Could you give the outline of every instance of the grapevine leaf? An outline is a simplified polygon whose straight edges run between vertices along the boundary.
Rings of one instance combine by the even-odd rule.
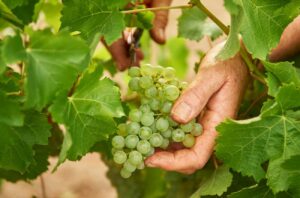
[[[300,99],[299,101],[300,95],[300,87],[297,87],[293,84],[288,84],[290,85],[285,85],[279,88],[278,94],[276,97],[277,102],[279,103],[280,107],[282,110],[286,110],[300,107]]]
[[[209,20],[207,18],[206,14],[201,11],[196,7],[193,8],[184,10],[183,10],[182,14],[178,19],[178,33],[179,37],[187,38],[187,39],[199,41],[200,40],[206,35],[209,36],[214,40],[215,39],[222,34],[221,30],[213,23]]]
[[[239,34],[239,29],[242,21],[243,15],[242,9],[241,11],[240,9],[237,15],[231,15],[231,22],[229,35],[227,40],[223,48],[218,55],[218,58],[222,60],[225,60],[230,58],[237,54],[240,48],[240,42],[238,34]]]
[[[0,123],[9,125],[14,126],[21,126],[23,125],[24,117],[23,113],[21,112],[21,108],[19,104],[16,102],[6,97],[4,93],[0,92],[0,102],[2,106],[0,109]]]
[[[202,180],[201,181],[200,186],[196,192],[191,196],[191,198],[195,198],[206,195],[216,195],[220,196],[225,192],[226,192],[228,187],[231,185],[233,176],[232,175],[229,170],[229,168],[225,166],[222,166],[215,169],[208,169],[204,170],[201,172],[201,176]]]
[[[289,174],[287,175],[286,173],[285,177],[288,181],[286,182],[288,183],[290,188],[291,188],[291,191],[299,197],[300,196],[299,192],[300,186],[299,182],[300,176],[300,155],[294,155],[289,159],[287,160],[282,164],[282,168]]]
[[[7,37],[4,41],[3,43],[2,56],[5,62],[8,64],[14,63],[18,61],[22,61],[26,59],[26,54],[24,46],[23,48],[22,40],[20,35],[17,35],[13,37]]]
[[[72,31],[79,31],[84,39],[92,40],[97,33],[100,33],[100,36],[104,36],[105,40],[109,44],[121,37],[121,33],[125,27],[123,19],[123,14],[118,11],[119,9],[125,2],[120,1],[100,0],[63,0],[64,8],[63,6],[61,22],[62,21],[61,29],[67,27]]]
[[[148,29],[148,30],[152,28],[153,20],[155,16],[155,14],[154,13],[150,11],[145,11],[147,12],[142,12],[131,14],[126,14],[124,17],[125,22],[127,27],[137,27],[143,29]],[[137,9],[143,9],[147,7],[145,6],[137,6],[136,10]]]
[[[239,4],[236,3],[235,0],[224,0],[224,7],[233,15],[238,15],[239,11],[240,11],[240,7]]]
[[[43,145],[47,144],[48,137],[50,136],[50,127],[47,120],[46,115],[41,113],[29,111],[30,112],[26,112],[24,126],[18,127],[14,127],[4,124],[0,124],[1,133],[0,146],[0,167],[1,169],[17,171],[24,174],[30,165],[30,164],[34,162],[34,156],[35,154],[33,148],[34,145]]]
[[[276,47],[280,39],[282,33],[285,28],[293,19],[294,15],[291,14],[299,13],[299,0],[292,1],[270,0],[239,0],[239,3],[243,9],[244,13],[244,16],[241,28],[241,33],[246,47],[253,56],[260,59],[265,60],[270,50]],[[286,9],[287,5],[290,9]]]
[[[23,25],[22,21],[19,20],[18,17],[14,15],[11,11],[2,1],[3,0],[0,0],[0,18],[1,18],[10,23],[18,27],[23,27]],[[13,0],[12,2],[14,2]]]
[[[253,176],[257,180],[262,179],[266,174],[260,165],[267,160],[289,155],[294,152],[300,151],[299,145],[300,141],[299,135],[300,133],[299,122],[283,115],[281,116],[272,116],[244,121],[233,121],[229,120],[219,125],[217,129],[220,133],[218,140],[218,144],[216,148],[218,157],[231,167],[236,170],[241,172],[245,175]]]
[[[10,7],[12,12],[24,23],[22,24],[29,24],[33,19],[36,2],[37,3],[40,1],[38,0],[23,0],[21,4],[21,2],[17,5],[12,6],[14,7]]]
[[[72,37],[65,33],[54,35],[47,31],[39,31],[37,32],[31,33],[31,41],[29,46],[27,49],[27,56],[26,67],[27,77],[25,83],[26,103],[27,107],[34,107],[37,109],[41,109],[52,100],[59,90],[69,89],[79,73],[86,67],[82,63],[87,56],[89,52],[87,45],[81,40]]]
[[[88,152],[96,142],[107,139],[109,135],[113,133],[116,129],[115,123],[112,117],[119,117],[123,116],[123,110],[121,104],[119,91],[117,87],[115,87],[112,81],[108,79],[99,80],[96,68],[96,72],[87,70],[72,96],[67,97],[59,97],[50,108],[50,111],[54,119],[65,123],[68,129],[67,138],[65,137],[59,163],[63,162],[67,158],[71,160],[77,160]]]

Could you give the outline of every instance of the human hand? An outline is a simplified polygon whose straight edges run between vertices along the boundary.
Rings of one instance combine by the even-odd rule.
[[[135,48],[136,58],[133,63],[129,51],[130,45],[127,43],[126,38],[128,36],[125,31],[125,33],[122,38],[119,39],[111,45],[107,46],[104,41],[104,43],[111,54],[116,63],[118,69],[122,71],[129,67],[131,65],[139,65],[139,62],[143,59],[143,55],[140,49],[136,49]],[[150,34],[153,40],[158,43],[161,44],[165,43],[166,38],[165,37],[165,30],[168,20],[168,10],[162,10],[158,11],[155,11],[155,17],[153,23],[153,27],[150,31]],[[172,0],[144,0],[145,5],[148,7],[157,7],[168,6],[171,4]]]
[[[217,135],[216,126],[226,118],[235,118],[239,108],[239,106],[247,85],[249,73],[247,68],[239,54],[227,61],[220,61],[216,60],[216,56],[225,44],[223,43],[216,46],[208,52],[202,62],[197,76],[189,86],[175,103],[172,109],[171,115],[174,120],[181,123],[186,123],[195,118],[203,111],[203,114],[199,120],[203,127],[203,134],[197,137],[195,144],[191,149],[182,149],[175,151],[158,151],[146,160],[146,165],[149,167],[156,167],[171,171],[175,171],[183,173],[190,174],[197,170],[202,168],[206,164],[212,153]]]

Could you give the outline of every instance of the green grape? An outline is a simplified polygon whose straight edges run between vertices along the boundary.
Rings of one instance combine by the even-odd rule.
[[[195,144],[195,137],[191,134],[186,134],[182,143],[183,143],[184,146],[190,148]]]
[[[156,126],[157,130],[162,131],[166,131],[169,127],[169,123],[167,119],[160,117],[162,118],[159,118],[156,122]]]
[[[129,154],[128,161],[132,164],[136,166],[140,164],[142,162],[143,158],[142,154],[140,152],[136,151],[131,151]]]
[[[163,137],[158,133],[153,133],[151,136],[149,141],[152,146],[154,147],[158,147],[162,145],[163,141]]]
[[[142,88],[139,86],[140,78],[139,77],[135,77],[130,80],[128,85],[131,90],[134,91],[138,91]]]
[[[201,135],[203,130],[202,125],[198,123],[194,123],[194,127],[192,131],[191,132],[192,135],[196,136],[200,136]]]
[[[172,102],[168,101],[164,102],[162,106],[160,111],[163,113],[170,113],[172,106],[173,105]]]
[[[146,154],[146,157],[148,157],[154,154],[155,151],[154,147],[151,147],[150,152]]]
[[[151,147],[150,143],[146,140],[142,140],[138,142],[137,147],[137,151],[141,152],[140,153],[145,155],[150,152],[151,148]]]
[[[171,127],[174,127],[178,126],[178,123],[174,121],[171,117],[169,117],[167,118]]]
[[[150,127],[152,131],[152,133],[153,133],[157,132],[156,125],[156,121],[154,121]]]
[[[167,80],[164,78],[160,78],[156,81],[160,84],[163,85],[167,83]]]
[[[117,131],[118,135],[124,136],[123,137],[128,135],[127,130],[126,131],[127,125],[124,123],[122,123],[118,125],[118,133]]]
[[[117,135],[113,137],[112,140],[112,146],[117,149],[122,149],[125,145],[125,141],[123,137],[119,135]]]
[[[139,83],[140,87],[142,87],[144,89],[150,88],[153,84],[153,81],[151,77],[147,76],[144,76],[140,78]]]
[[[154,121],[154,114],[151,112],[145,112],[147,113],[143,113],[141,119],[141,123],[145,126],[151,126]]]
[[[122,164],[127,160],[127,156],[125,152],[123,151],[116,151],[113,155],[113,159],[115,163],[120,164]]]
[[[140,70],[140,68],[138,67],[131,67],[130,69],[129,67],[128,74],[130,77],[139,77],[141,75]]]
[[[152,66],[148,64],[144,65],[142,65],[140,69],[142,75],[147,76],[155,76],[156,74],[156,70],[154,70],[153,66]]]
[[[143,113],[150,112],[151,109],[149,105],[148,104],[144,104],[140,106],[140,109]]]
[[[132,173],[124,168],[122,168],[120,172],[121,177],[125,179],[129,178],[130,176],[131,178]]]
[[[130,122],[127,126],[127,130],[128,134],[138,134],[140,129],[140,124],[136,122]]]
[[[133,172],[136,170],[136,166],[132,164],[131,164],[129,160],[128,160],[124,163],[123,168],[124,169],[127,171],[132,173]]]
[[[179,83],[178,80],[173,80],[169,81],[170,86],[171,85],[175,85],[174,86],[178,87]]]
[[[145,165],[143,161],[137,166],[137,169],[141,170],[145,168]]]
[[[118,150],[119,152],[119,149],[113,148],[111,150],[112,155],[114,155]]]
[[[139,139],[137,135],[128,135],[125,139],[125,143],[126,147],[131,149],[135,148],[137,144],[139,141]]]
[[[172,131],[172,140],[175,142],[182,142],[184,139],[185,135],[184,131],[183,131],[180,129],[176,129]]]
[[[165,98],[171,101],[173,101],[177,99],[180,93],[179,89],[176,86],[172,85],[167,85],[164,89],[164,94]]]
[[[129,113],[129,119],[134,122],[140,122],[141,117],[142,113],[140,110],[136,109],[132,109]]]
[[[152,132],[151,128],[147,127],[143,126],[145,127],[141,127],[139,133],[139,137],[144,140],[148,140],[151,136]]]
[[[142,105],[147,104],[148,104],[150,100],[148,98],[144,97],[141,98],[141,103]]]
[[[155,86],[153,86],[149,87],[149,88],[145,90],[145,96],[149,98],[151,98],[156,97],[157,93],[157,90]]]
[[[179,87],[184,90],[185,89],[188,87],[188,83],[186,82],[181,82]]]
[[[194,126],[194,122],[190,122],[186,124],[181,124],[180,127],[183,131],[187,133],[192,131]]]
[[[165,131],[160,132],[162,133],[160,134],[165,138],[170,138],[172,135],[172,131],[173,130],[169,129]]]
[[[164,70],[163,74],[166,79],[173,79],[175,76],[175,69],[171,67],[166,67]]]
[[[155,111],[156,111],[160,108],[160,104],[159,100],[158,100],[154,98],[152,99],[151,99],[149,104],[151,109]]]
[[[161,144],[160,148],[165,149],[167,149],[169,145],[169,140],[165,138],[163,140],[162,146]]]

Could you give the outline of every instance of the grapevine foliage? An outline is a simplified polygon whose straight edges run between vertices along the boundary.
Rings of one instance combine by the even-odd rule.
[[[108,72],[115,75],[114,63],[104,48],[96,48],[100,40],[104,40],[108,45],[121,38],[126,27],[136,27],[145,30],[140,44],[145,54],[145,62],[149,62],[152,55],[150,50],[152,44],[146,31],[151,29],[155,14],[136,1],[110,0],[0,0],[0,172],[0,179],[13,181],[34,179],[48,170],[48,159],[50,155],[58,155],[57,167],[66,160],[78,160],[89,152],[99,152],[109,167],[108,176],[117,188],[120,197],[212,197],[299,197],[300,161],[300,85],[299,57],[292,58],[287,62],[271,63],[267,55],[276,47],[285,28],[300,12],[300,0],[224,0],[224,5],[231,18],[229,35],[223,49],[218,56],[219,59],[229,59],[245,48],[254,58],[253,63],[264,66],[263,74],[266,85],[252,78],[239,114],[240,120],[226,120],[217,127],[218,137],[214,155],[204,168],[189,176],[154,169],[144,168],[125,181],[119,174],[121,168],[113,164],[112,148],[111,141],[116,134],[120,125],[130,118],[140,117],[129,113],[140,105],[139,97],[126,101],[121,100],[120,84],[103,75]],[[188,52],[184,39],[199,41],[205,36],[216,39],[221,35],[221,31],[195,3],[200,1],[192,0],[190,6],[186,6],[178,20],[178,38],[168,39],[165,46],[159,48],[158,64],[174,67],[178,78],[186,77]],[[125,99],[134,97],[134,92],[123,93]],[[262,92],[266,92],[265,96],[257,100]],[[143,12],[132,13],[137,9],[143,9]],[[242,48],[240,39],[244,40]]]

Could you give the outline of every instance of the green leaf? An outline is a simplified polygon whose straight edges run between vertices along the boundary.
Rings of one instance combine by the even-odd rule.
[[[22,3],[14,7],[11,7],[12,12],[24,23],[22,24],[30,24],[28,23],[32,22],[34,14],[35,6],[39,1],[40,0],[23,0]],[[21,0],[17,0],[19,1]]]
[[[24,117],[23,113],[21,111],[21,105],[13,100],[11,100],[5,96],[5,93],[1,92],[0,93],[0,101],[1,105],[0,112],[0,123],[13,126],[21,126],[23,125]]]
[[[125,27],[123,19],[123,14],[117,10],[126,2],[121,1],[99,0],[63,0],[64,6],[62,12],[62,19],[61,17],[62,24],[61,28],[65,28],[67,27],[72,31],[79,31],[82,37],[88,40],[92,40],[97,33],[100,33],[100,36],[104,36],[105,40],[109,44],[121,37],[121,33]]]
[[[292,192],[298,197],[300,196],[299,191],[300,193],[300,185],[299,181],[300,177],[300,155],[298,154],[299,155],[295,155],[288,159],[283,163],[282,164],[282,168],[289,174],[285,174],[285,178],[287,178],[287,183]]]
[[[155,16],[154,12],[148,11],[144,11],[146,12],[140,12],[132,14],[126,14],[124,17],[125,22],[127,27],[137,27],[142,29],[146,29],[148,30],[152,28],[153,21]],[[147,7],[143,6],[136,6],[138,7],[134,9],[143,9]]]
[[[2,1],[3,0],[0,0],[0,18],[1,18],[5,21],[10,23],[16,26],[16,27],[20,27],[23,28],[23,24],[22,21],[19,20],[12,12]]]
[[[226,192],[228,187],[231,185],[233,176],[232,175],[229,170],[229,168],[225,166],[221,166],[216,169],[209,169],[205,170],[200,173],[201,181],[200,186],[196,192],[191,196],[191,198],[195,198],[200,197],[206,195],[216,195],[220,196],[225,192]]]
[[[62,122],[67,126],[68,131],[67,136],[64,141],[59,163],[63,162],[67,158],[71,160],[77,160],[88,152],[96,142],[107,139],[109,135],[117,131],[113,117],[120,117],[124,115],[120,99],[119,89],[115,86],[111,80],[107,79],[99,80],[97,70],[93,71],[87,70],[76,89],[73,95],[66,98],[66,95],[58,98],[49,110],[55,120]]]
[[[243,9],[244,13],[244,16],[241,28],[241,32],[243,39],[244,44],[250,53],[253,54],[254,58],[265,60],[270,50],[276,47],[280,39],[282,33],[285,28],[293,19],[295,13],[299,13],[299,6],[300,8],[299,0],[290,1],[272,0],[238,0],[239,3]],[[287,5],[290,9],[286,9]]]
[[[293,84],[288,84],[290,85],[285,85],[279,88],[278,94],[276,97],[276,102],[277,100],[282,110],[286,110],[300,107],[300,87],[297,87]]]
[[[65,33],[54,35],[46,31],[31,32],[31,41],[27,49],[26,48],[27,54],[26,68],[27,76],[25,83],[26,107],[34,107],[37,109],[41,109],[52,100],[53,100],[58,91],[70,89],[77,76],[85,67],[82,61],[88,56],[89,50],[87,45],[81,40],[72,37]]]
[[[270,159],[274,159],[282,157],[287,157],[296,152],[300,152],[300,147],[298,146],[300,143],[300,122],[284,115],[276,115],[272,116],[268,116],[263,118],[258,118],[242,121],[236,121],[228,120],[219,125],[217,129],[220,133],[216,150],[218,157],[235,170],[245,175],[253,176],[257,180],[264,178],[265,173],[261,165],[264,162]],[[276,174],[273,172],[268,170],[269,174]]]
[[[14,63],[18,61],[22,61],[26,59],[26,54],[25,49],[23,46],[22,40],[20,35],[17,35],[13,37],[8,37],[3,41],[2,52],[2,56],[4,61],[8,64]]]
[[[33,148],[34,145],[46,145],[48,142],[48,138],[50,134],[48,121],[45,114],[40,113],[33,111],[26,112],[24,125],[20,127],[14,127],[4,124],[0,123],[1,138],[0,139],[0,167],[1,169],[17,171],[21,173],[25,173],[28,168],[34,161],[34,156],[35,154]]]
[[[206,14],[201,11],[196,7],[193,8],[184,10],[183,10],[182,14],[178,19],[178,36],[181,37],[187,38],[187,39],[199,41],[200,40],[206,35],[211,37],[213,41],[215,39],[222,34],[221,30],[213,23],[209,20],[207,18]]]
[[[229,35],[225,44],[223,48],[218,55],[218,58],[222,60],[225,60],[230,58],[237,54],[240,48],[239,31],[241,23],[243,18],[243,13],[240,9],[237,15],[231,15],[231,22]]]

